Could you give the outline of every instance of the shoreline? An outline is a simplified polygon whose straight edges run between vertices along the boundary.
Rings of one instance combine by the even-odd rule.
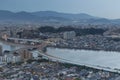
[[[47,46],[45,47],[44,48],[44,52],[46,52],[46,49],[50,47],[53,48],[68,49],[79,50],[87,50],[100,51],[105,51],[116,52],[120,52],[120,51],[116,50],[109,50],[101,49],[89,48],[81,48],[73,47],[69,47],[57,46]]]
[[[79,64],[75,62],[69,61],[71,60],[64,59],[47,54],[49,53],[41,52],[43,53],[40,52],[41,55],[46,57],[51,61],[56,62],[57,61],[63,64],[69,64],[78,66],[82,67],[91,68],[95,70],[100,70],[107,71],[112,73],[116,73],[120,74],[120,69],[116,68],[105,67],[103,66],[97,65],[85,64],[83,63]]]
[[[51,59],[51,61],[60,61],[60,63],[63,63],[64,64],[78,65],[78,66],[82,66],[83,67],[85,66],[87,68],[97,69],[97,70],[104,70],[104,71],[109,71],[109,72],[118,73],[120,74],[120,70],[119,69],[112,69],[113,68],[103,67],[98,65],[89,65],[89,64],[84,64],[84,63],[82,64],[82,63],[81,64],[77,64],[76,62],[75,63],[68,60],[67,59],[62,59],[62,58],[54,57],[55,56],[49,55],[49,54],[47,55],[47,53],[45,54],[44,51],[42,53],[43,56],[49,57]],[[63,49],[74,49],[74,50],[80,50],[79,48],[70,48],[70,47],[68,48],[68,47],[45,46],[43,49],[45,49],[45,52],[48,47],[54,47],[54,48],[63,48]],[[6,43],[5,41],[2,41],[0,40],[1,42],[5,42]],[[93,50],[93,49],[89,49],[89,50]],[[97,49],[96,51],[98,51]],[[9,43],[8,44],[9,44]],[[14,44],[14,43],[13,43]],[[88,50],[88,49],[87,49]],[[100,50],[99,50],[100,51]]]

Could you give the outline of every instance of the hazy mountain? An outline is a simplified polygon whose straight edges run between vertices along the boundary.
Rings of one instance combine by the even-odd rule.
[[[12,18],[10,17],[13,16],[14,13],[13,13],[9,11],[0,10],[0,20],[4,20]]]
[[[87,14],[82,13],[80,14],[72,14],[66,13],[62,13],[51,11],[40,11],[38,12],[34,12],[31,14],[41,17],[59,17],[66,18],[72,20],[86,19],[89,19],[96,18],[98,17],[94,17]]]
[[[24,12],[26,11],[18,12],[14,13],[16,12],[14,12],[2,10],[0,10],[0,21],[4,22],[8,21],[17,22],[35,22],[39,23],[42,22],[46,22],[51,23],[49,22],[54,22],[67,23],[65,22],[70,23],[77,23],[75,24],[80,23],[93,23],[97,24],[98,23],[102,24],[111,23],[120,24],[120,19],[112,20],[108,20],[110,19],[96,17],[83,13],[78,14],[62,13],[57,12],[53,11],[46,11],[30,12]]]

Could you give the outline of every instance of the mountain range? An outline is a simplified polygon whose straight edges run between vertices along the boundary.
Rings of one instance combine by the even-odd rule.
[[[112,23],[116,24],[120,24],[120,19],[115,19],[111,20],[109,19],[103,18],[92,16],[88,14],[83,13],[77,14],[63,13],[52,11],[45,11],[31,12],[27,12],[23,11],[19,12],[13,12],[5,10],[0,10],[0,22],[31,22],[42,23],[46,22],[47,23],[52,23],[50,22],[57,23],[77,23],[75,24],[79,23],[86,24],[86,23],[91,24],[89,23],[100,24],[107,24],[111,23],[114,24]]]

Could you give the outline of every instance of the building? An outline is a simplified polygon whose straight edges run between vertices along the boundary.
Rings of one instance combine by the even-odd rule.
[[[32,59],[32,53],[31,53],[27,50],[22,50],[20,53],[21,59],[23,60],[27,60]]]
[[[14,63],[21,62],[21,60],[22,60],[20,55],[18,54],[20,53],[15,52],[14,51],[13,56],[12,62]]]
[[[7,40],[10,36],[10,31],[3,31],[5,32],[1,32],[1,38],[7,41]]]
[[[2,40],[3,38],[6,42],[8,38],[8,35],[7,34],[3,34],[2,36]]]
[[[21,62],[21,58],[20,55],[8,54],[4,54],[6,55],[0,56],[0,62],[3,63],[14,63]]]
[[[14,55],[12,61],[14,63],[21,62],[21,56],[19,55]]]
[[[73,31],[68,31],[70,32],[64,32],[63,34],[63,38],[66,39],[73,39],[76,35],[77,34]]]
[[[13,54],[5,54],[3,57],[3,62],[8,63],[12,62],[13,56]]]

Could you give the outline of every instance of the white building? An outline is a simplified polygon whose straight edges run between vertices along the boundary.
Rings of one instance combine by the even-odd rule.
[[[8,63],[11,62],[12,62],[13,55],[11,54],[5,54],[3,57],[4,62]]]
[[[21,56],[17,55],[9,54],[5,54],[4,56],[0,56],[0,62],[3,63],[10,63],[10,62],[14,63],[22,61],[21,60]]]
[[[14,63],[21,62],[21,56],[17,55],[18,56],[13,56],[12,62]]]
[[[68,31],[70,32],[64,32],[63,37],[65,39],[71,39],[75,37],[76,35],[77,34],[73,31]]]

